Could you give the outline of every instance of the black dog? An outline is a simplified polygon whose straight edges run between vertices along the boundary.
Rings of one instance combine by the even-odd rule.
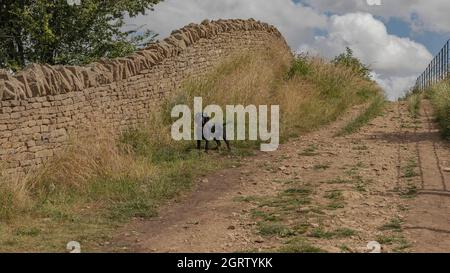
[[[214,134],[216,133],[216,130],[222,131],[221,133],[223,140],[225,143],[227,147],[228,151],[232,151],[228,140],[227,139],[226,128],[226,124],[221,125],[219,124],[213,124],[211,128],[211,133]],[[203,130],[205,126],[211,119],[208,115],[202,114],[201,118],[198,118],[197,120],[199,125],[201,119],[201,125],[202,133],[201,131],[202,139],[205,140],[205,151],[208,152],[209,140],[207,140],[211,138],[207,138],[204,134]],[[221,146],[221,141],[215,137],[212,139],[217,143],[217,147],[214,149],[219,149]],[[201,150],[201,140],[197,140],[197,149]]]

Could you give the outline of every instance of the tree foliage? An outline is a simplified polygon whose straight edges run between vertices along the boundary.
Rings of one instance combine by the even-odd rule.
[[[350,68],[362,77],[370,80],[371,78],[370,73],[371,71],[369,67],[362,63],[359,59],[355,57],[351,48],[347,47],[345,52],[337,56],[332,62],[336,65],[341,65]]]
[[[81,0],[79,4],[69,4],[68,0],[1,0],[0,5],[0,67],[14,70],[18,70],[33,62],[53,64],[81,64],[88,63],[103,57],[111,58],[126,55],[151,40],[154,36],[150,31],[141,31],[140,27],[128,31],[124,30],[126,16],[132,17],[143,13],[162,0]]]

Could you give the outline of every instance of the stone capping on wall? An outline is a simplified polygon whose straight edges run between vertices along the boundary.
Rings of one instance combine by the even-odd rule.
[[[96,87],[127,79],[140,73],[160,63],[165,59],[178,55],[186,48],[194,44],[201,39],[210,39],[221,33],[239,31],[265,31],[283,39],[281,34],[274,26],[251,19],[247,20],[235,19],[213,21],[205,20],[200,24],[190,24],[178,30],[173,31],[169,37],[161,41],[151,43],[144,49],[138,51],[126,57],[113,59],[104,59],[85,66],[72,66],[31,64],[17,74],[13,75],[4,70],[0,70],[0,101],[13,100],[20,100],[35,97],[43,97],[49,95],[54,95],[83,90],[87,88]]]

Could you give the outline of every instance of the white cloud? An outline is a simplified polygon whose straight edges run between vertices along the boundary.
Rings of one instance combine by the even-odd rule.
[[[252,18],[266,22],[275,25],[283,34],[291,46],[297,46],[302,42],[313,39],[315,29],[325,27],[327,19],[325,15],[317,12],[311,8],[300,4],[296,4],[290,0],[277,0],[275,4],[273,0],[182,0],[166,0],[155,6],[155,11],[149,11],[147,16],[140,16],[131,20],[132,24],[142,25],[146,24],[151,29],[163,37],[167,36],[171,31],[193,22],[200,22],[205,19],[231,19],[235,18],[244,19]]]
[[[313,45],[307,45],[327,57],[333,57],[344,51],[347,46],[351,47],[354,51],[356,56],[362,59],[363,62],[367,64],[378,73],[389,74],[397,76],[405,76],[418,73],[428,64],[432,57],[428,50],[422,45],[413,41],[408,38],[401,38],[394,35],[388,34],[386,27],[382,22],[374,18],[371,14],[363,13],[352,13],[340,16],[332,16],[329,21],[327,30],[328,34],[321,36],[316,36]]]
[[[401,38],[388,33],[385,25],[370,14],[366,13],[350,13],[341,16],[337,15],[330,17],[327,29],[328,33],[322,36],[317,36],[312,44],[305,44],[300,46],[300,50],[304,50],[313,49],[313,52],[331,58],[344,51],[347,46],[352,48],[356,57],[360,58],[364,63],[369,65],[376,75],[375,79],[383,86],[391,99],[401,93],[412,84],[417,76],[429,62],[432,56],[424,46],[407,38]]]
[[[414,84],[416,80],[416,76],[410,76],[400,77],[394,76],[384,77],[375,73],[371,73],[373,78],[380,86],[386,93],[387,98],[390,100],[395,100],[400,97],[402,97]]]

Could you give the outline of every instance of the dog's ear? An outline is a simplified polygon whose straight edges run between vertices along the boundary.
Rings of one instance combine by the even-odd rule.
[[[211,119],[207,113],[202,113],[203,119],[203,120],[205,123],[211,120]]]

